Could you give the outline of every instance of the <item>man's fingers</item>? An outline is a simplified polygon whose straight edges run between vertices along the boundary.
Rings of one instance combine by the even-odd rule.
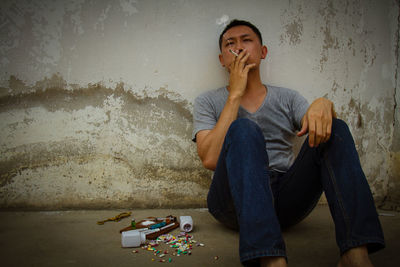
[[[308,120],[306,119],[304,119],[301,130],[297,133],[297,136],[300,137],[307,133],[308,129]]]
[[[243,69],[247,60],[248,60],[249,56],[249,54],[244,51],[240,54],[244,54],[244,56],[239,59],[239,63],[238,63],[241,69]]]
[[[325,142],[329,141],[331,134],[332,122],[331,120],[328,124],[327,122],[326,129],[326,134],[325,138],[323,142],[325,143]]]
[[[257,64],[254,63],[246,65],[244,69],[244,73],[247,74],[248,73],[250,69],[254,68],[256,65]]]
[[[312,103],[306,113],[303,120],[307,122],[309,137],[309,143],[310,147],[315,147],[322,143],[329,141],[331,136],[332,128],[332,117],[335,116],[334,112],[333,105],[330,101],[323,98],[319,98]],[[306,132],[303,126],[301,130],[297,135],[300,136]]]
[[[309,135],[309,143],[310,147],[314,147],[315,143],[315,136],[316,132],[315,121],[309,121],[309,125],[308,129]]]
[[[245,51],[247,50],[244,50],[240,52],[238,56],[235,57],[233,62],[232,63],[231,71],[233,67],[234,68],[239,70],[243,70],[243,67],[249,56],[249,54]]]
[[[325,129],[327,129],[322,126],[324,126],[322,122],[320,121],[316,121],[316,126],[315,139],[314,143],[315,147],[318,146],[325,137]]]

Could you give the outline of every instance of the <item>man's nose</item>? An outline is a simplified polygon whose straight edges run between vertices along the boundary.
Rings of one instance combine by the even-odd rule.
[[[237,42],[235,46],[235,50],[239,52],[237,53],[241,53],[243,50],[243,46],[241,42]]]
[[[231,49],[238,53],[242,52],[243,50],[243,46],[242,46],[239,44],[235,44],[235,45],[231,47]]]

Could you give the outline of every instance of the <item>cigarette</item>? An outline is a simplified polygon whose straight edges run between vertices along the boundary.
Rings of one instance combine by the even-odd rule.
[[[239,54],[235,52],[231,49],[229,49],[230,52],[237,57]]]

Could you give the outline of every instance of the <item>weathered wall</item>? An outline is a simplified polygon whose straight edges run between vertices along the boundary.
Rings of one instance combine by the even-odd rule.
[[[380,208],[390,210],[395,210],[400,211],[400,109],[399,105],[400,101],[400,69],[399,71],[400,63],[400,10],[398,14],[397,27],[397,32],[394,37],[397,38],[397,48],[396,46],[394,56],[397,61],[395,65],[396,66],[395,79],[395,86],[394,97],[395,105],[393,123],[394,130],[391,144],[389,148],[389,156],[388,163],[389,161],[388,189],[388,193],[384,196],[384,200],[380,207]]]
[[[93,1],[85,0],[63,1],[1,1],[0,27],[0,207],[57,208],[204,206],[211,173],[203,169],[196,155],[196,147],[190,140],[193,99],[201,92],[224,85],[228,77],[218,62],[218,35],[228,20],[234,18],[249,19],[260,27],[270,52],[262,68],[264,82],[297,89],[311,101],[318,96],[326,96],[335,102],[339,116],[347,121],[353,133],[361,161],[377,201],[387,200],[386,208],[397,208],[400,201],[399,154],[399,102],[398,59],[399,3],[394,0],[358,0],[244,1],[147,0]]]

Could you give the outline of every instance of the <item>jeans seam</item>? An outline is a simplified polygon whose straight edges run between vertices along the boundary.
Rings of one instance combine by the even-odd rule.
[[[272,197],[272,204],[275,208],[275,196],[274,196],[271,184],[272,180],[271,182],[272,178],[271,180],[272,176],[270,172],[269,174],[269,179],[270,179],[268,184]]]
[[[343,217],[345,223],[346,229],[346,234],[348,241],[351,237],[350,230],[350,221],[349,217],[346,212],[344,206],[344,202],[341,195],[340,191],[336,182],[336,178],[329,160],[326,153],[324,153],[324,158],[325,162],[329,175],[330,180],[333,186],[334,192],[335,192],[339,207]]]

